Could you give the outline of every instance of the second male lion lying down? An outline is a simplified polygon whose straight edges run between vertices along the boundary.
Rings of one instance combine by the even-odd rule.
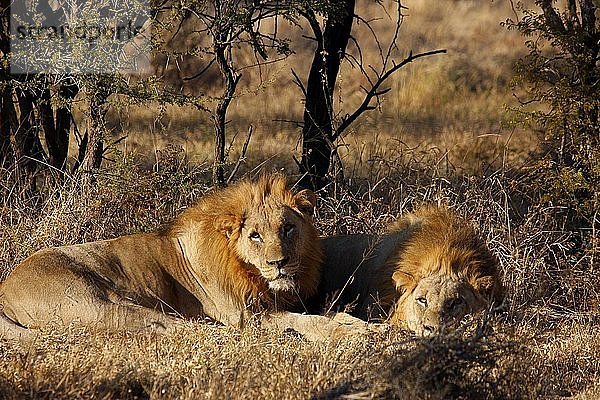
[[[496,259],[470,225],[447,209],[427,206],[396,221],[385,235],[341,235],[322,239],[325,260],[318,299],[312,306],[317,308],[340,309],[350,308],[350,314],[365,320],[386,321],[392,324],[404,326],[419,335],[427,335],[438,332],[441,327],[455,324],[468,314],[480,311],[499,299],[501,291]]]
[[[265,313],[271,315],[262,322],[280,328],[292,328],[312,339],[322,339],[354,328],[359,321],[347,316],[336,319],[296,314],[290,311],[303,311],[303,302],[315,294],[319,280],[322,254],[311,218],[316,199],[312,192],[305,190],[295,193],[288,189],[283,175],[262,176],[257,182],[244,181],[205,196],[194,206],[188,209],[162,232],[124,236],[115,239],[46,249],[37,252],[18,265],[0,286],[0,334],[18,338],[32,334],[30,329],[53,323],[67,324],[75,323],[112,330],[169,330],[178,323],[173,315],[196,318],[208,318],[228,324],[238,324],[246,314]]]

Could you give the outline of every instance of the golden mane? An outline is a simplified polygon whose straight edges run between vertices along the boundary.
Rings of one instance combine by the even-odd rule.
[[[249,306],[255,311],[269,311],[278,308],[291,310],[296,309],[301,310],[302,300],[314,295],[319,284],[322,254],[316,230],[312,223],[312,210],[314,201],[303,196],[303,192],[297,193],[289,189],[285,176],[278,174],[262,175],[257,181],[243,180],[229,187],[215,191],[204,196],[194,205],[181,214],[166,230],[165,234],[174,238],[191,233],[197,238],[196,251],[208,259],[206,274],[215,279],[220,288],[226,293],[239,305],[245,307]],[[297,292],[286,291],[275,294],[269,289],[267,283],[255,267],[243,261],[234,248],[247,214],[280,206],[289,207],[301,217],[304,238],[301,253],[302,274],[297,277]]]
[[[396,278],[400,275],[406,275],[409,279],[396,279],[396,281],[405,282],[410,286],[414,285],[422,279],[431,275],[437,274],[466,279],[473,287],[491,300],[500,297],[501,286],[497,270],[498,261],[471,225],[445,208],[430,206],[425,206],[415,213],[399,220],[390,226],[389,231],[392,233],[412,227],[413,231],[406,242],[390,259],[388,264],[394,273]],[[411,290],[409,286],[403,290]]]

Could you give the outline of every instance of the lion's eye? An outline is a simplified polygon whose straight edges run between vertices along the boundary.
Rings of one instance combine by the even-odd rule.
[[[294,232],[295,228],[295,226],[291,224],[285,224],[283,228],[283,233],[286,237],[290,235]]]
[[[427,299],[424,297],[418,297],[420,298],[416,298],[416,302],[420,305],[424,307],[428,306],[427,305]]]
[[[257,242],[262,242],[262,238],[260,234],[257,232],[252,232],[249,236],[250,240]]]
[[[453,310],[459,307],[463,304],[463,299],[459,297],[454,299],[450,302],[449,307],[452,311]]]

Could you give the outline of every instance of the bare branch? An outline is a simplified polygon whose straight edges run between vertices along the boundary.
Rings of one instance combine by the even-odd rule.
[[[258,61],[257,63],[253,64],[249,64],[238,68],[237,71],[240,72],[246,69],[264,66],[277,63],[285,59],[286,58],[285,56],[275,59],[263,62]],[[262,83],[262,78],[261,81]]]
[[[196,74],[190,77],[183,77],[182,79],[185,81],[193,80],[196,79],[206,72],[216,61],[214,58],[210,60],[210,61],[205,68],[204,68]]]
[[[240,154],[236,163],[231,173],[227,180],[227,184],[229,184],[235,176],[236,175],[241,164],[246,157],[248,147],[253,131],[253,127],[251,124],[248,129],[247,135]]]
[[[312,10],[304,10],[306,11],[301,11],[300,13],[309,23],[313,32],[315,35],[315,39],[318,43],[322,43],[323,41],[323,35],[322,30],[314,13]]]
[[[344,119],[335,131],[333,135],[333,140],[335,140],[343,135],[343,133],[360,115],[367,111],[375,109],[376,108],[370,105],[371,101],[381,95],[387,93],[390,89],[388,88],[379,90],[380,86],[385,83],[388,78],[401,68],[417,59],[434,55],[446,53],[446,49],[441,49],[420,53],[413,55],[412,52],[403,60],[379,76],[378,79],[365,96],[364,100],[354,112]]]
[[[349,60],[355,60],[357,61],[356,65],[360,70],[365,79],[368,81],[371,86],[374,84],[370,76],[364,68],[363,56],[362,55],[362,50],[355,38],[351,36],[350,39],[354,41],[359,52],[359,55],[360,59],[358,60],[354,57],[346,53],[346,58],[347,56]]]
[[[355,16],[356,19],[364,23],[369,30],[372,36],[378,50],[379,56],[379,58],[383,60],[384,59],[383,54],[383,49],[381,43],[378,38],[377,34],[373,28],[370,20],[367,20],[359,16]]]
[[[399,35],[400,30],[403,20],[404,16],[402,13],[402,9],[403,7],[400,1],[397,2],[398,6],[397,13],[398,15],[393,38],[390,42],[385,58],[383,61],[384,69],[387,64],[391,56],[393,50],[397,48],[397,42]]]
[[[378,80],[381,79],[381,74],[371,65],[369,65],[368,68],[374,73]]]
[[[375,93],[376,98],[377,97],[383,95],[387,93],[391,90],[391,88],[387,88],[385,89],[384,89]]]
[[[363,65],[363,54],[362,49],[358,41],[355,37],[351,35],[349,39],[355,46],[358,52],[358,59],[355,57],[347,53],[346,54],[345,56],[350,60],[355,60],[357,65],[359,66]]]
[[[301,121],[294,120],[280,119],[274,119],[271,121],[276,122],[288,123],[291,124],[298,128],[302,128],[304,125],[305,124]]]
[[[293,82],[299,87],[303,94],[304,98],[306,98],[307,94],[306,88],[303,83],[299,76],[297,74],[294,69],[291,69],[292,75],[294,76],[294,80]]]
[[[301,35],[302,38],[313,41],[317,41],[318,40],[314,37],[305,35]]]

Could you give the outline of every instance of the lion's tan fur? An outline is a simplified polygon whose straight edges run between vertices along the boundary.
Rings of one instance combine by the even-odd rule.
[[[387,230],[392,233],[402,231],[412,226],[418,225],[403,249],[396,252],[391,261],[395,271],[401,271],[412,276],[417,280],[433,274],[454,275],[465,278],[474,283],[478,277],[487,276],[498,278],[497,271],[497,261],[484,242],[470,224],[445,208],[426,206],[392,224]],[[493,287],[499,288],[500,284]]]
[[[336,308],[354,306],[353,315],[365,319],[387,319],[391,324],[407,325],[412,330],[423,333],[412,310],[408,305],[413,299],[413,291],[420,285],[420,290],[433,293],[437,291],[436,300],[443,303],[450,297],[464,295],[470,311],[475,312],[499,299],[501,291],[496,259],[470,224],[445,208],[426,206],[414,213],[406,215],[391,225],[385,235],[348,235],[322,239],[325,257],[319,302],[320,306],[333,299],[339,300]],[[436,316],[428,317],[427,329],[445,320],[444,310],[438,309]]]
[[[403,324],[419,334],[429,334],[434,333],[444,326],[455,324],[467,314],[480,311],[501,300],[502,288],[499,277],[497,259],[489,250],[484,241],[469,223],[447,209],[428,206],[421,209],[403,221],[398,222],[390,227],[391,232],[406,229],[406,224],[419,224],[403,250],[396,253],[390,261],[394,271],[392,277],[400,296],[389,318],[390,323]]]
[[[41,326],[50,322],[91,324],[111,329],[144,329],[159,330],[173,326],[176,320],[164,312],[186,317],[206,317],[226,323],[238,323],[245,312],[301,311],[304,300],[315,293],[320,275],[321,252],[311,216],[316,199],[310,191],[293,192],[287,188],[286,179],[280,175],[266,175],[254,182],[242,181],[228,188],[217,190],[201,198],[196,205],[186,210],[168,227],[157,233],[131,235],[109,240],[41,250],[22,262],[0,286],[0,304],[4,313],[2,324],[14,323],[13,332],[29,327]],[[251,242],[246,235],[249,228],[259,230],[265,239],[259,243]],[[252,254],[246,254],[247,247],[254,249]],[[286,320],[297,320],[289,314]]]

